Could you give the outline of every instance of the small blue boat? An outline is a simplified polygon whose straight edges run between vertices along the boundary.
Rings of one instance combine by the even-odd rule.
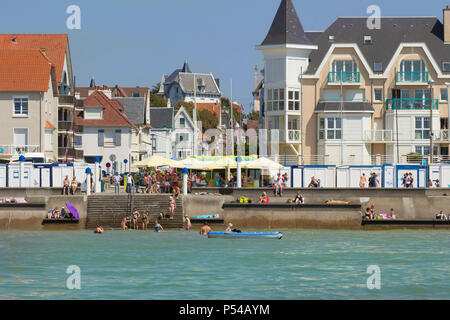
[[[283,235],[282,234],[281,232],[226,232],[212,231],[208,233],[208,238],[217,238],[236,239],[234,238],[243,239],[281,239]]]

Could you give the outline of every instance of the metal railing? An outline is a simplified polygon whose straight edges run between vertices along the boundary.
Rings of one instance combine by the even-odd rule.
[[[288,141],[292,141],[295,142],[300,141],[300,135],[301,137],[300,130],[288,130]]]
[[[70,95],[62,95],[58,97],[58,103],[60,104],[73,105],[75,102],[75,97]]]
[[[5,156],[5,155],[9,156],[21,154],[31,152],[40,152],[40,149],[38,145],[17,145],[12,144],[8,145],[0,145],[0,156]]]
[[[63,148],[58,148],[58,157],[60,158],[64,158],[71,159],[73,158],[78,159],[82,159],[84,155],[84,151],[79,149],[74,149],[71,147],[61,147]]]
[[[390,155],[384,155],[378,154],[376,155],[371,155],[371,163],[369,164],[376,165],[380,165],[390,163],[394,163],[394,157]]]
[[[61,130],[68,131],[72,131],[73,126],[73,122],[71,121],[58,121],[58,129]]]
[[[433,109],[438,110],[439,108],[439,99],[386,99],[386,110],[429,110],[431,105]]]
[[[359,83],[360,81],[360,72],[329,72],[328,77],[328,82],[330,83],[337,84],[341,83],[341,79],[342,79],[342,83]]]
[[[388,129],[380,129],[376,130],[366,130],[364,131],[364,135],[363,137],[364,141],[379,142],[392,142],[393,140],[393,134],[392,130]]]
[[[450,130],[446,129],[443,129],[439,130],[433,130],[433,140],[437,142],[449,142],[450,140]]]
[[[396,79],[397,83],[428,83],[429,79],[429,72],[423,72],[419,71],[415,72],[408,71],[406,72],[397,72]]]

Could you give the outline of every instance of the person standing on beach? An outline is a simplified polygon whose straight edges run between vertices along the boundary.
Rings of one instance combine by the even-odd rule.
[[[202,235],[206,235],[213,230],[209,227],[209,226],[207,222],[204,222],[204,224],[200,230],[199,234],[200,233]]]
[[[128,230],[127,222],[127,218],[125,217],[124,217],[121,222],[121,227],[123,231]]]
[[[366,178],[365,173],[362,173],[362,177],[361,175],[359,184],[360,188],[364,188],[366,185]]]
[[[137,209],[138,208],[134,208],[132,213],[131,216],[133,224],[134,229],[137,230],[138,230],[138,223],[139,213]]]
[[[147,228],[147,224],[148,226],[149,220],[148,215],[144,212],[142,214],[142,230],[146,230]]]

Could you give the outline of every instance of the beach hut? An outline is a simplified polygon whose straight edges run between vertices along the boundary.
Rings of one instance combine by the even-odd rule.
[[[66,176],[71,180],[73,179],[73,164],[71,163],[54,163],[50,166],[52,166],[52,187],[58,187],[62,188],[63,186],[63,182]]]
[[[302,180],[303,182],[303,168],[300,166],[291,166],[291,187],[296,188],[301,188],[303,185]]]
[[[303,165],[303,187],[308,187],[313,176],[319,181],[320,185],[319,187],[325,187],[330,188],[336,187],[336,166],[332,165]]]
[[[0,187],[6,187],[7,185],[7,164],[1,164],[0,162]]]
[[[394,172],[395,166],[392,164],[383,164],[382,167],[382,184],[383,188],[393,188],[394,186],[395,176]]]
[[[32,186],[35,187],[51,187],[52,185],[52,180],[51,182],[52,174],[52,169],[51,164],[34,164],[32,170]]]
[[[24,170],[22,175],[21,176],[20,169],[20,164],[19,162],[15,162],[13,163],[9,163],[8,166],[8,187],[30,187],[31,185],[31,179],[30,179],[32,168],[32,163],[24,163]]]
[[[428,170],[427,166],[419,165],[395,165],[395,186],[398,188],[404,187],[402,185],[402,178],[405,173],[412,173],[414,181],[414,188],[424,188],[427,186],[428,176]]]
[[[340,167],[336,167],[336,186],[339,188],[345,188],[350,187],[350,175],[349,170],[350,172],[350,167],[348,166],[338,166]]]
[[[366,178],[366,182],[365,187],[368,187],[369,179],[372,173],[375,173],[378,177],[379,183],[378,187],[382,187],[382,167],[378,165],[374,165],[368,166],[361,165],[357,166],[358,165],[354,166],[349,166],[349,187],[354,187],[352,188],[360,187],[359,183],[360,181],[361,176],[364,174]]]

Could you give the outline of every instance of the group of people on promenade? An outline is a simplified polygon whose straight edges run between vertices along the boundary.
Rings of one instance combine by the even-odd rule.
[[[380,186],[380,181],[377,173],[373,172],[371,172],[368,181],[368,187],[371,188],[375,188]],[[360,178],[359,186],[362,188],[366,188],[367,178],[364,172],[362,174]]]
[[[68,175],[66,175],[64,180],[63,181],[63,195],[69,195],[69,191],[74,196],[78,187],[78,182],[75,176],[74,176],[72,180],[69,179]]]
[[[397,219],[397,215],[392,207],[390,210],[390,214],[382,213],[377,213],[375,210],[375,205],[372,203],[370,208],[366,208],[363,218],[365,220],[390,220]]]
[[[401,179],[401,185],[406,188],[414,188],[414,178],[412,173],[410,171],[409,173],[405,173]]]

